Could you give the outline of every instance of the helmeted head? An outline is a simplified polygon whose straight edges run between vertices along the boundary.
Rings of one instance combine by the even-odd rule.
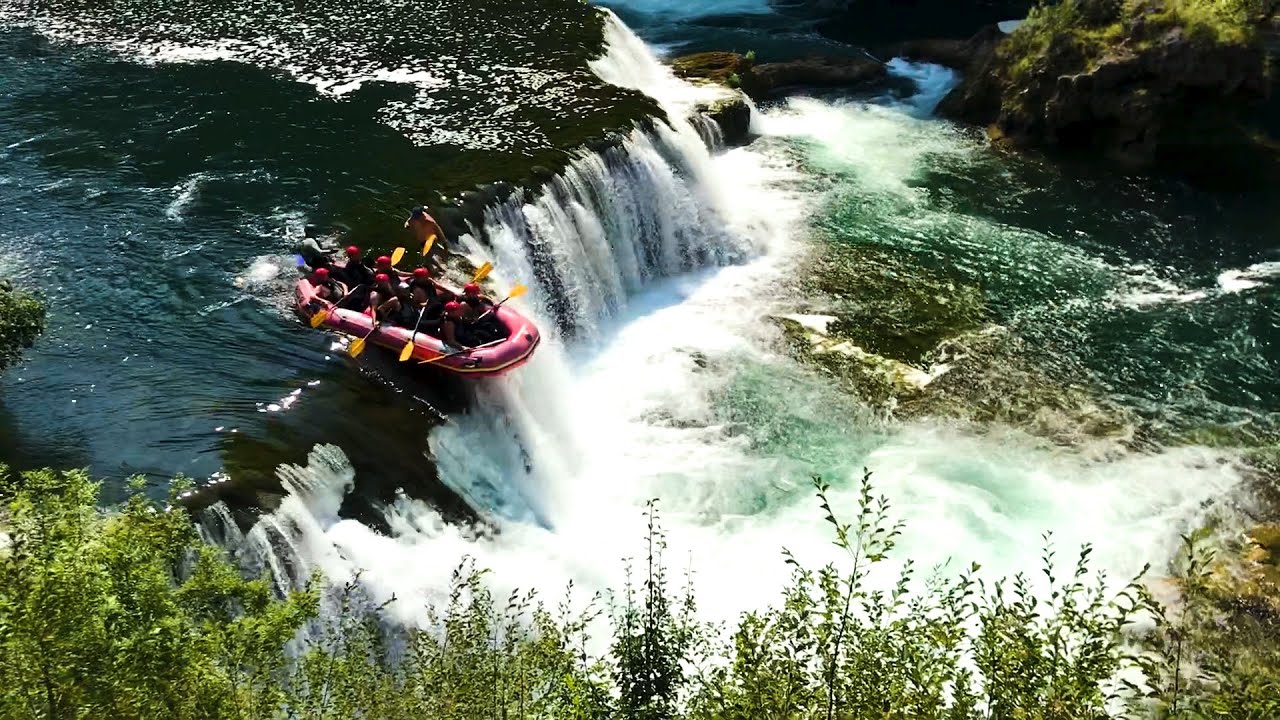
[[[479,297],[480,289],[477,283],[472,282],[464,285],[463,290],[465,296],[470,297]]]
[[[313,275],[314,281],[318,283],[324,283],[328,281],[330,277],[330,271],[326,268],[322,267],[314,270]]]
[[[418,267],[413,270],[413,278],[418,281],[424,281],[430,278],[430,271],[425,267]]]
[[[452,318],[462,318],[464,311],[464,306],[460,303],[455,301],[451,301],[446,303],[444,308],[446,316]]]
[[[348,258],[354,260],[359,259],[361,252],[358,246],[353,245],[349,246],[345,249],[345,253]]]
[[[383,269],[389,269],[392,265],[390,256],[379,256],[376,260],[376,264],[378,268]]]
[[[389,285],[390,281],[390,276],[385,273],[378,273],[375,277],[375,282],[380,285]]]

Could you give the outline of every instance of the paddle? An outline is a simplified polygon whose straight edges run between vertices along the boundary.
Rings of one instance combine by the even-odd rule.
[[[436,234],[431,234],[426,240],[423,247],[422,251],[422,255],[425,260],[436,239]]]
[[[411,357],[415,344],[415,339],[427,306],[425,304],[420,312],[412,334],[410,339],[402,349],[399,358],[399,362],[405,362]]]
[[[394,249],[391,259],[391,263],[393,267],[399,264],[399,263],[403,258],[406,252],[405,248],[401,247],[398,247]]]
[[[493,268],[492,263],[485,261],[477,270],[471,282],[474,283],[478,283],[489,275]]]
[[[322,309],[314,314],[310,320],[311,328],[317,328],[324,323],[328,316],[340,305],[349,298],[354,296],[356,290],[363,286],[359,286],[351,290],[328,309]]]
[[[507,297],[477,317],[476,322],[485,318],[508,300],[518,297],[526,293],[528,289],[524,284],[516,284],[510,291]]]
[[[506,338],[493,341],[473,347],[460,350],[449,354],[441,355],[431,359],[420,361],[419,364],[429,364],[444,359],[473,351],[505,342]]]
[[[358,338],[353,341],[349,348],[349,353],[352,358],[356,357],[364,351],[367,339],[377,330],[380,325],[380,321],[375,321],[371,329],[368,334],[362,338]]]

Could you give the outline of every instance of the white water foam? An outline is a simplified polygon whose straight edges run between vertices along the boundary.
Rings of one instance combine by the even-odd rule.
[[[389,610],[403,623],[423,623],[422,603],[440,599],[454,566],[467,554],[491,570],[495,592],[534,588],[557,593],[570,580],[588,591],[620,587],[624,559],[642,549],[644,501],[661,497],[674,575],[691,566],[702,610],[716,620],[774,602],[789,572],[778,555],[784,545],[809,564],[831,558],[830,534],[816,508],[808,478],[816,472],[832,483],[832,506],[848,517],[864,463],[908,524],[901,555],[927,566],[953,558],[983,563],[993,576],[1037,568],[1041,534],[1051,530],[1065,549],[1094,541],[1100,566],[1115,573],[1133,573],[1145,559],[1161,559],[1208,499],[1227,492],[1239,479],[1227,456],[1198,448],[1099,460],[1043,444],[1021,433],[941,421],[882,427],[825,381],[773,351],[776,334],[764,315],[793,308],[788,282],[803,266],[802,222],[816,200],[790,160],[794,137],[835,114],[858,131],[820,140],[857,167],[877,193],[902,194],[930,151],[964,156],[976,149],[903,109],[799,103],[763,117],[762,128],[776,136],[712,157],[687,125],[631,136],[616,152],[582,158],[534,204],[496,207],[486,221],[492,249],[469,243],[470,251],[494,258],[500,282],[526,281],[533,290],[516,302],[546,329],[547,341],[531,362],[509,377],[477,384],[474,408],[434,431],[429,441],[442,478],[497,521],[499,533],[482,536],[445,523],[432,508],[403,496],[385,510],[390,536],[335,515],[353,474],[338,450],[318,447],[306,468],[283,468],[292,495],[251,537],[265,564],[293,583],[315,568],[339,584],[363,569],[361,581],[375,603],[398,597]],[[641,62],[631,77],[653,77],[653,67]]]
[[[1216,282],[1223,293],[1235,293],[1260,287],[1270,283],[1280,282],[1280,262],[1260,262],[1241,270],[1228,270],[1219,274]]]

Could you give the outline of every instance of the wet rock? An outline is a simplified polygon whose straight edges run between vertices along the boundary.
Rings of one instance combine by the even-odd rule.
[[[673,72],[679,77],[690,80],[699,80],[727,86],[733,88],[742,87],[744,81],[750,86],[754,62],[747,56],[732,52],[712,51],[683,56],[673,59],[671,65]]]
[[[793,352],[801,359],[831,375],[845,390],[877,406],[891,407],[903,398],[916,396],[940,374],[946,372],[945,368],[938,369],[933,373],[923,371],[911,365],[870,352],[833,330],[841,320],[835,316],[811,314],[778,315],[771,319],[782,328]]]
[[[715,122],[722,132],[722,142],[730,146],[743,144],[747,142],[750,136],[751,109],[743,93],[736,93],[731,96],[715,102],[698,106],[695,111]]]
[[[992,54],[996,45],[1003,39],[1004,34],[995,24],[981,29],[973,36],[967,39],[941,38],[928,38],[903,42],[877,49],[880,57],[899,57],[914,62],[932,63],[964,71]]]
[[[754,97],[763,97],[791,87],[858,88],[886,82],[889,76],[885,64],[867,57],[811,56],[787,62],[761,64],[755,67],[751,88],[743,87]]]

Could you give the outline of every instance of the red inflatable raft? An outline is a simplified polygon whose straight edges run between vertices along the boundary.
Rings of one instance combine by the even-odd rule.
[[[304,276],[296,285],[295,298],[297,310],[306,320],[321,309],[330,311],[322,325],[354,337],[367,337],[367,342],[400,352],[410,337],[414,338],[412,361],[431,361],[432,366],[461,375],[474,377],[497,376],[516,368],[528,360],[540,341],[539,331],[532,322],[505,304],[495,309],[494,316],[508,331],[507,338],[462,352],[460,348],[447,345],[442,339],[420,330],[414,335],[412,329],[384,323],[371,333],[374,319],[358,310],[349,308],[339,300],[339,306],[316,296],[316,287]],[[437,283],[439,287],[461,296],[459,290]]]

